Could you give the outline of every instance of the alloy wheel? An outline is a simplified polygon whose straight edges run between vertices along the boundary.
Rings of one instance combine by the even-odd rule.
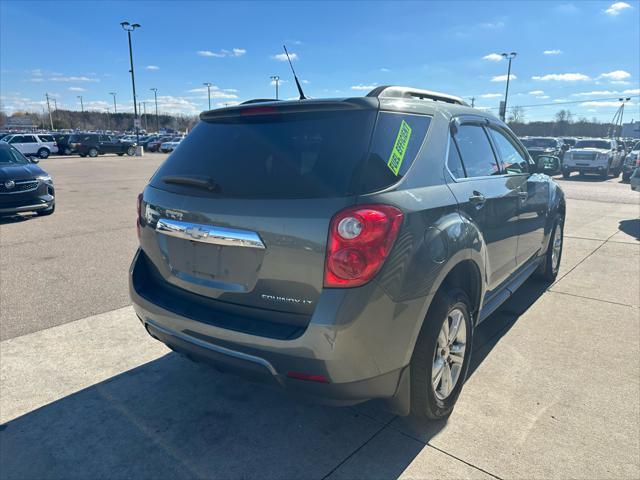
[[[462,372],[465,355],[467,334],[466,329],[466,323],[464,313],[459,308],[455,308],[448,313],[444,321],[437,339],[432,368],[432,377],[431,381],[433,390],[436,397],[441,400],[445,400],[451,393],[459,381]]]

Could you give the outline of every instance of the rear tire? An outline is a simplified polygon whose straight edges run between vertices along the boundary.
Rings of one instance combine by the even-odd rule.
[[[460,288],[449,289],[445,286],[436,293],[416,343],[410,365],[411,416],[420,420],[437,420],[445,418],[451,414],[467,375],[473,337],[473,330],[470,301],[466,293]],[[453,343],[441,345],[451,340],[444,337],[444,323],[447,322],[447,329],[452,336],[455,317],[462,322],[457,331],[465,336],[454,338]],[[464,345],[464,350],[460,353],[460,345]],[[440,372],[433,371],[442,365]]]
[[[136,152],[136,149],[133,147],[129,147],[126,152],[128,156],[134,156]]]
[[[617,167],[613,172],[613,178],[619,178],[619,177],[621,173],[621,167]]]
[[[631,176],[631,172],[627,173],[623,173],[622,176],[622,180],[623,182],[627,182],[629,181]]]
[[[38,150],[37,155],[40,159],[45,159],[49,157],[49,150],[45,148],[42,148]]]
[[[65,148],[63,152],[66,155],[70,155],[72,153],[70,148]]]
[[[88,152],[89,157],[94,158],[98,156],[98,151],[97,149],[92,147],[92,148],[89,149]]]
[[[563,237],[564,219],[561,215],[557,215],[551,234],[548,247],[544,257],[536,273],[538,277],[546,282],[551,283],[556,280],[559,270],[562,254],[564,235]],[[554,248],[556,249],[554,254]]]
[[[117,155],[121,157],[125,154],[123,153],[118,153]]]
[[[567,171],[563,171],[562,174],[563,179],[569,179],[571,175],[571,172]]]

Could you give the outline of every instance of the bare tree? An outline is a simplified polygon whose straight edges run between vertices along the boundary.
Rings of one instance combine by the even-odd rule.
[[[525,112],[523,107],[519,106],[513,106],[510,110],[510,114],[508,120],[509,123],[523,123],[525,119]]]

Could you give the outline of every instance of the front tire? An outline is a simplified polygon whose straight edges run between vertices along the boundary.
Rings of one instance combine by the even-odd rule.
[[[458,398],[467,375],[473,337],[473,328],[471,316],[471,305],[467,294],[459,288],[450,289],[444,287],[435,295],[415,346],[410,365],[411,393],[411,416],[423,420],[437,420],[445,418],[450,415]]]
[[[134,147],[129,147],[126,152],[128,156],[134,156],[136,152],[136,151]]]
[[[559,270],[562,253],[564,236],[563,238],[564,218],[558,215],[554,223],[547,251],[537,271],[537,276],[546,282],[551,283],[556,280]]]

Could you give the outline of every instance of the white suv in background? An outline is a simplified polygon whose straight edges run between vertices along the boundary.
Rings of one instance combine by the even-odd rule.
[[[46,159],[50,154],[58,152],[58,147],[56,142],[52,135],[48,134],[15,134],[3,138],[2,141],[9,143],[26,156],[37,156],[42,159]]]

